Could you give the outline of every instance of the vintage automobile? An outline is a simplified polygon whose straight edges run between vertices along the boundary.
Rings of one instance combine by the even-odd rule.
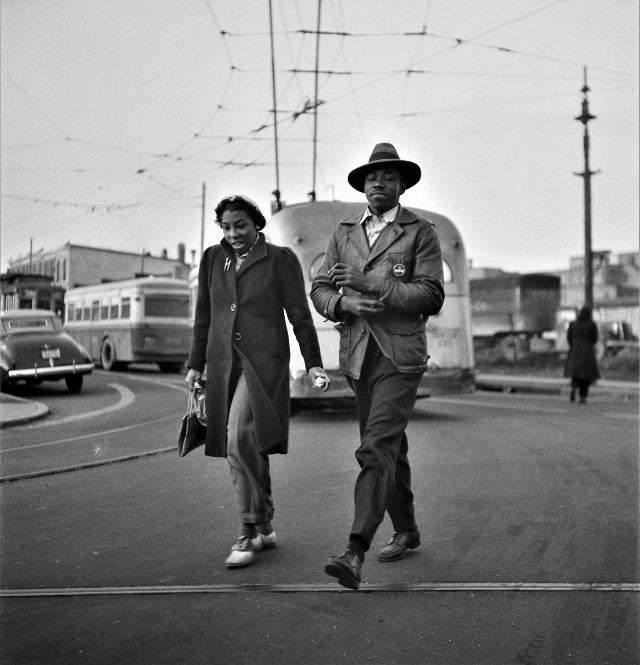
[[[52,311],[35,309],[0,311],[0,379],[3,391],[10,384],[21,382],[33,385],[52,380],[56,381],[64,378],[69,392],[78,393],[82,387],[84,375],[92,372],[94,365],[86,350],[65,333],[60,318]]]

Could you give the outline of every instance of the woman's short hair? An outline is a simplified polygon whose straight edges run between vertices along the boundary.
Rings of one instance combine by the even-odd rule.
[[[227,196],[219,202],[215,209],[216,223],[220,225],[222,220],[222,216],[226,210],[240,210],[245,212],[253,222],[258,230],[263,229],[266,225],[266,219],[255,202],[243,195],[236,195]]]

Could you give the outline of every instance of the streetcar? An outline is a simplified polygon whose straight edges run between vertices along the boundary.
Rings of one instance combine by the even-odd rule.
[[[66,316],[65,330],[87,350],[93,359],[107,371],[127,368],[127,363],[156,363],[163,372],[180,372],[187,358],[192,332],[192,323],[189,313],[190,295],[188,281],[171,278],[148,276],[127,280],[110,282],[68,289],[65,298]]]
[[[469,284],[467,259],[461,236],[453,222],[444,216],[413,207],[408,208],[432,221],[435,225],[442,248],[445,283],[445,302],[440,313],[429,318],[426,327],[429,359],[428,367],[418,392],[420,397],[440,394],[470,392],[474,389],[473,345],[471,327]],[[301,262],[307,293],[311,291],[311,282],[322,262],[328,239],[339,221],[361,214],[365,206],[360,202],[312,201],[288,206],[274,213],[264,231],[271,243],[291,247]],[[320,344],[324,365],[332,381],[330,392],[324,393],[312,391],[306,378],[304,363],[290,328],[291,363],[291,397],[301,399],[351,396],[352,392],[338,367],[339,334],[333,321],[324,320],[309,301]]]
[[[452,221],[441,215],[416,208],[409,209],[429,219],[435,224],[442,248],[445,283],[445,303],[440,313],[430,317],[426,327],[429,359],[428,366],[418,392],[419,398],[433,395],[472,392],[475,386],[467,257],[460,233]],[[288,206],[274,213],[264,231],[268,241],[274,244],[292,248],[302,265],[307,295],[311,289],[311,282],[322,261],[327,242],[335,226],[340,220],[357,215],[363,211],[363,203],[332,201],[313,201]],[[291,353],[290,368],[291,397],[295,400],[330,400],[334,398],[353,397],[346,380],[339,370],[339,335],[334,322],[326,320],[317,312],[309,298],[309,304],[317,331],[325,368],[331,379],[331,389],[326,393],[312,390],[305,371],[304,362],[292,329],[288,326]],[[192,317],[197,289],[197,268],[193,268],[189,280],[192,296]]]

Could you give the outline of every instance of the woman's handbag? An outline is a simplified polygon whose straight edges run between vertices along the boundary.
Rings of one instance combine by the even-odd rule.
[[[194,449],[205,444],[206,438],[206,425],[205,394],[203,385],[195,383],[188,396],[187,411],[181,420],[178,438],[178,454],[181,458]]]

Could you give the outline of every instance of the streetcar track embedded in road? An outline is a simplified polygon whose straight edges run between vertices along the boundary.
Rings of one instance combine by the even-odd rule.
[[[177,452],[177,445],[134,453],[127,455],[113,458],[109,458],[62,467],[53,468],[0,477],[0,483],[31,479],[40,477],[60,474],[89,469],[102,466],[136,460],[142,458],[170,452]]]
[[[183,412],[178,413],[117,428],[84,434],[71,437],[38,443],[12,447],[0,450],[0,455],[10,452],[25,450],[33,448],[43,447],[78,441],[83,439],[99,437],[122,432],[159,423],[166,420],[175,420],[177,423]]]
[[[275,583],[271,584],[244,584],[123,586],[119,587],[77,587],[0,589],[0,597],[8,598],[78,596],[164,595],[179,594],[219,594],[242,593],[315,593],[334,592],[347,593],[352,592],[333,583]],[[476,582],[425,582],[421,583],[384,583],[380,584],[366,583],[361,585],[357,591],[369,593],[412,592],[530,592],[640,592],[640,583],[627,583],[599,582],[595,583],[525,582],[508,582],[498,583]]]

